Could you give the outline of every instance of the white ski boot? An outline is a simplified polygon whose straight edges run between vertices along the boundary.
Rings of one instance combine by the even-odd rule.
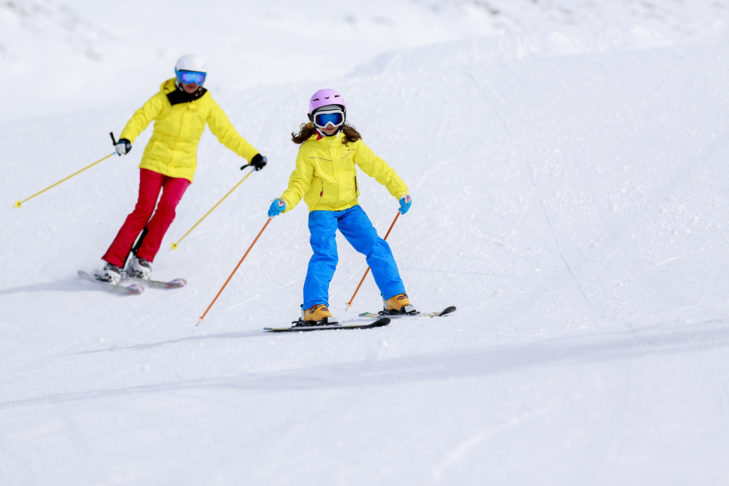
[[[123,277],[123,272],[121,268],[117,266],[110,263],[106,263],[102,270],[95,273],[96,279],[103,282],[107,282],[115,285],[119,285]]]
[[[137,257],[137,255],[133,256],[130,264],[130,268],[128,272],[131,277],[142,279],[149,280],[152,268],[151,262],[150,262],[143,258]]]

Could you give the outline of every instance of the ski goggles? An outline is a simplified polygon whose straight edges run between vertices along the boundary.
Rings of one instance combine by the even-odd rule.
[[[176,75],[179,82],[183,84],[189,84],[193,83],[199,86],[203,85],[205,81],[206,77],[206,73],[202,72],[194,71],[180,70],[176,70]]]
[[[341,126],[344,122],[344,112],[340,109],[330,109],[316,112],[313,116],[312,121],[315,126],[319,128],[324,128],[330,124],[335,127]]]

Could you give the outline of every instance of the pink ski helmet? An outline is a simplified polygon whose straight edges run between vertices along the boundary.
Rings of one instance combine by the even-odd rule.
[[[344,111],[347,108],[341,95],[336,90],[330,89],[321,89],[314,93],[310,99],[309,108],[309,115],[313,114],[318,108],[329,105],[340,105]]]

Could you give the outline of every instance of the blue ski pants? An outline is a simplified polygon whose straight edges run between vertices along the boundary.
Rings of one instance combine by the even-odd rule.
[[[356,251],[365,255],[375,281],[384,299],[388,299],[405,291],[399,272],[390,248],[386,241],[378,236],[369,218],[359,205],[342,211],[313,211],[309,213],[310,244],[314,253],[310,260],[304,285],[303,308],[307,309],[317,304],[329,305],[328,290],[338,262],[336,239],[336,229],[340,231]]]

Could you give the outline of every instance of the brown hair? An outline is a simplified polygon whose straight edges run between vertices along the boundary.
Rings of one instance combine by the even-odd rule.
[[[316,131],[316,129],[311,121],[301,125],[298,133],[292,133],[292,141],[297,144],[300,144],[309,139]],[[362,138],[359,132],[352,126],[345,123],[342,127],[342,131],[344,134],[342,141],[343,144],[353,143]]]

